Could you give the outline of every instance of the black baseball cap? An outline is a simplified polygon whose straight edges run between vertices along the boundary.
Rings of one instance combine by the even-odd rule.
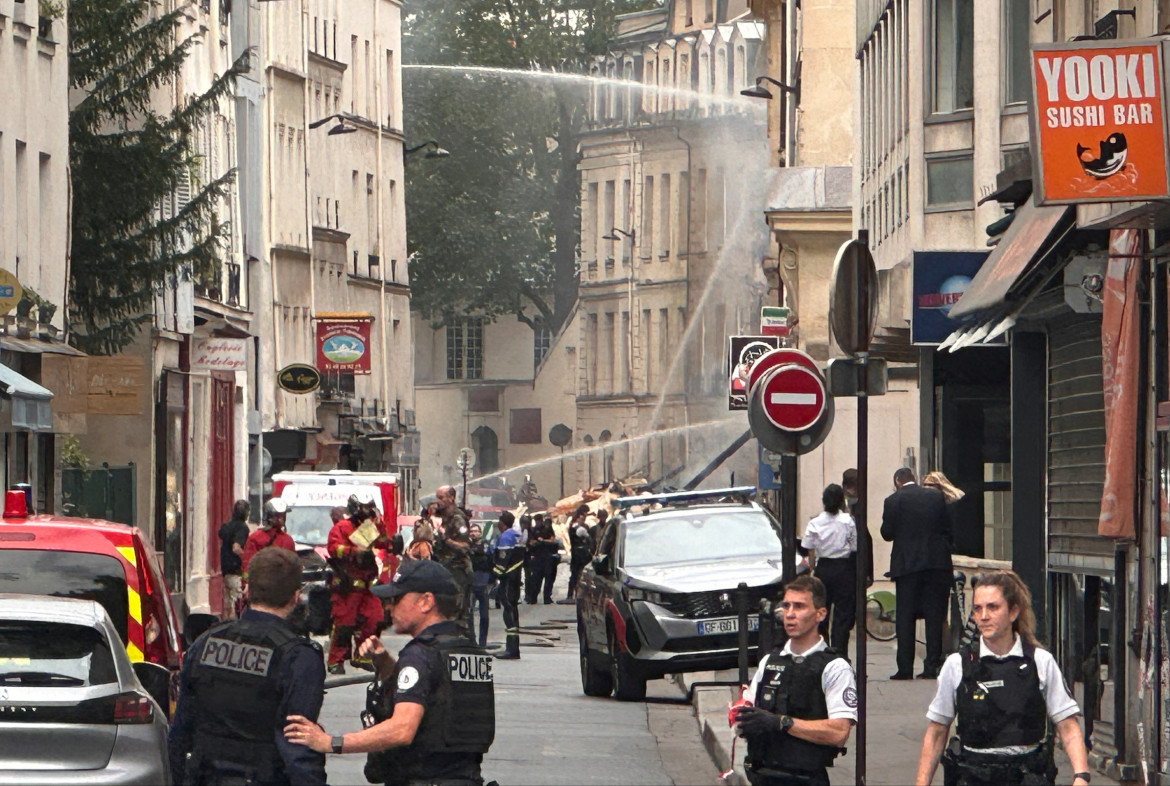
[[[456,583],[450,572],[439,563],[429,560],[413,560],[402,564],[391,583],[374,586],[370,591],[377,597],[385,599],[395,598],[411,592],[422,593],[432,593],[436,595],[456,595],[459,591]]]

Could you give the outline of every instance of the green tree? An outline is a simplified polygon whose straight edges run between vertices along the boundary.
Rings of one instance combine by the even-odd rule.
[[[72,242],[68,320],[72,343],[92,354],[114,354],[129,344],[151,316],[153,294],[174,276],[200,276],[216,264],[230,228],[217,220],[215,208],[228,191],[234,171],[208,183],[198,183],[199,160],[192,146],[193,133],[213,114],[245,60],[215,79],[208,91],[160,111],[156,106],[166,101],[163,89],[172,85],[197,38],[180,39],[177,31],[182,10],[161,14],[153,0],[71,0],[69,8],[69,83],[77,99],[69,114],[72,203]],[[159,205],[181,186],[190,190],[190,198],[175,211],[162,212]]]
[[[414,69],[404,71],[404,112],[408,142],[438,139],[453,155],[444,162],[406,161],[406,199],[413,308],[439,325],[471,310],[489,317],[512,314],[531,325],[537,316],[553,329],[558,329],[576,301],[579,185],[577,146],[588,94],[583,82],[471,71]],[[604,53],[616,29],[616,15],[659,5],[658,0],[406,0],[403,25],[404,64],[474,66],[514,70],[581,74],[592,57]]]

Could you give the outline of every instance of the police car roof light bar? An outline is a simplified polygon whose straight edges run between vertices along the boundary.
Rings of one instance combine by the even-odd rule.
[[[665,507],[701,501],[715,501],[727,497],[740,498],[740,502],[747,502],[756,495],[758,489],[754,486],[743,486],[730,488],[676,492],[645,496],[635,496],[623,497],[613,500],[611,504],[617,510],[626,510],[630,508],[654,504],[660,504]]]

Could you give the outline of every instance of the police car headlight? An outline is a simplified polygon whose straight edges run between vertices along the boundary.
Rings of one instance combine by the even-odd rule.
[[[664,593],[648,590],[629,588],[627,590],[627,596],[630,601],[638,600],[661,605],[665,602]]]

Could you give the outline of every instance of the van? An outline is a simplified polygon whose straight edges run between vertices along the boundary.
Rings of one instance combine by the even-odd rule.
[[[95,519],[28,514],[24,492],[8,491],[0,524],[0,592],[89,599],[97,601],[108,613],[132,661],[149,661],[176,672],[180,668],[181,650],[180,631],[169,592],[161,576],[154,553],[137,527]]]

